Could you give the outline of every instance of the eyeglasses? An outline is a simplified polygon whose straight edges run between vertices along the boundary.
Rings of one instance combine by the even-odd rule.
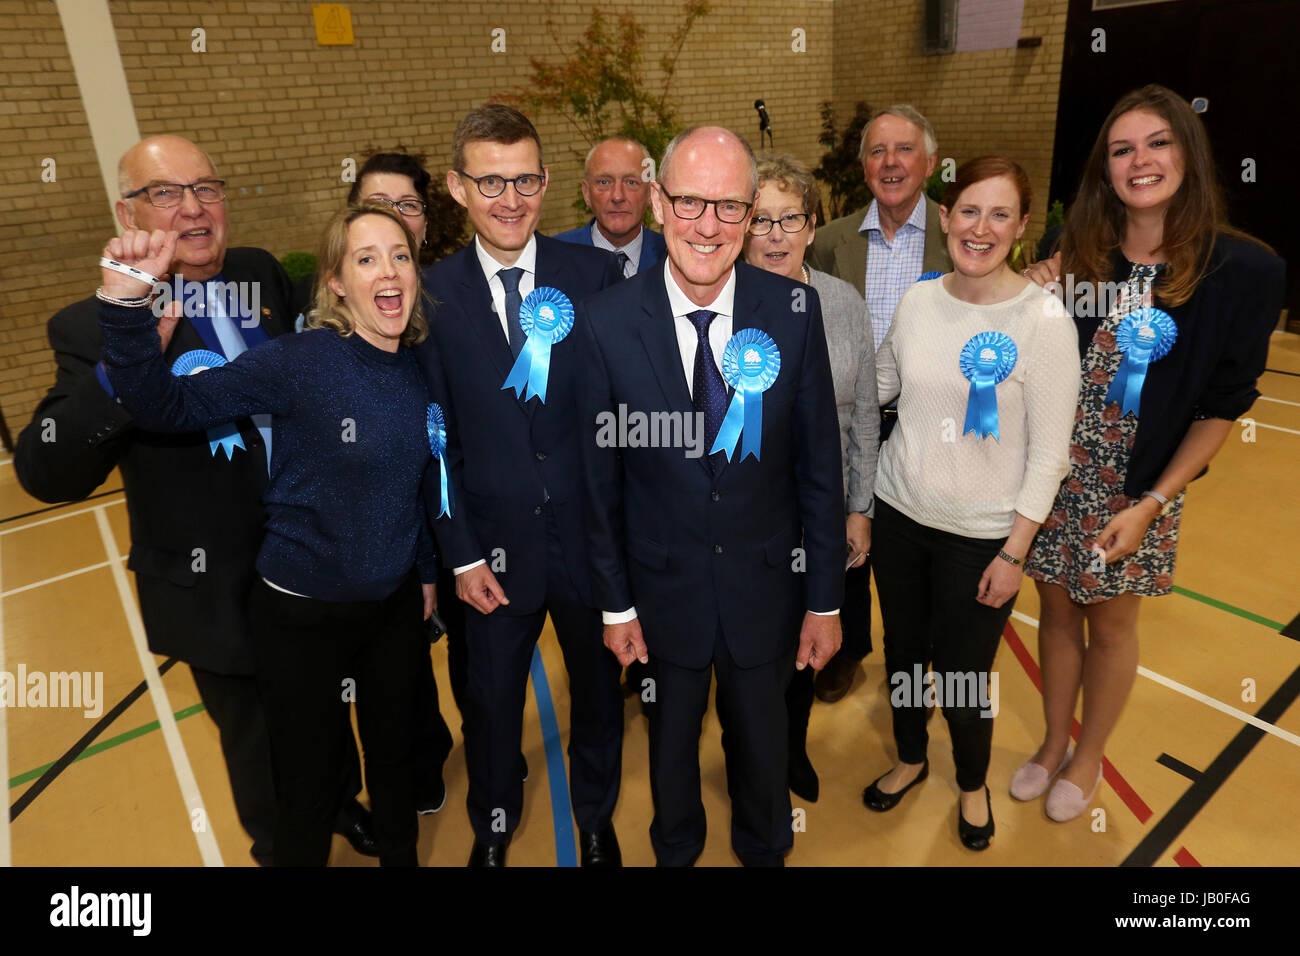
[[[516,177],[508,178],[497,175],[489,175],[481,177],[475,177],[461,170],[456,170],[457,173],[473,181],[482,195],[487,198],[496,198],[504,192],[507,185],[513,183],[516,191],[521,196],[527,197],[537,194],[546,180],[542,174],[524,174]]]
[[[374,195],[366,197],[367,201],[386,205],[408,218],[414,218],[424,214],[427,207],[423,201],[407,199],[395,201],[384,196]]]
[[[804,229],[810,218],[808,214],[802,213],[798,214],[787,214],[775,220],[764,217],[754,217],[749,226],[749,233],[756,237],[769,234],[772,230],[773,226],[779,223],[781,230],[786,233],[798,233]]]
[[[200,203],[209,204],[222,202],[225,198],[224,187],[226,181],[215,179],[197,181],[191,184],[154,183],[124,195],[122,199],[129,199],[144,194],[152,205],[161,208],[169,208],[177,206],[183,201],[184,191],[189,188]]]
[[[743,222],[752,207],[752,203],[729,199],[710,200],[692,196],[674,196],[663,190],[663,195],[669,200],[676,216],[685,220],[695,220],[700,218],[708,205],[713,205],[717,219],[721,222],[731,224]]]

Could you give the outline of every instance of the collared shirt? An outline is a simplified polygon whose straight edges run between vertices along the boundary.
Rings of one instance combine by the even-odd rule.
[[[484,248],[479,237],[475,237],[474,244],[479,263],[488,282],[494,309],[501,323],[503,333],[508,343],[509,337],[508,325],[505,315],[505,289],[502,281],[498,274],[502,269],[519,268],[525,270],[518,283],[518,291],[522,301],[534,290],[536,282],[536,237],[534,233],[530,238],[512,266],[505,266],[492,257]]]
[[[676,282],[670,265],[664,269],[665,283],[687,386],[693,397],[694,368],[699,339],[695,326],[687,316],[702,308],[716,313],[708,328],[709,340],[714,360],[720,372],[722,355],[733,329],[736,276],[734,266],[716,298],[706,306],[700,306],[689,299]],[[607,625],[626,623],[638,617],[635,606],[622,611],[602,611],[602,624]],[[818,616],[831,616],[840,613],[837,609],[832,611],[811,611]]]
[[[865,267],[865,296],[872,323],[874,346],[878,350],[891,324],[899,299],[922,274],[926,231],[926,199],[921,195],[906,222],[896,231],[892,241],[885,238],[880,221],[877,200],[872,200],[858,232],[866,234],[869,250]]]
[[[615,247],[601,232],[597,222],[593,221],[590,227],[591,238],[594,246],[614,253],[623,252],[628,260],[623,269],[624,278],[629,278],[635,275],[637,271],[646,229],[643,225],[639,228],[636,237],[622,247]]]

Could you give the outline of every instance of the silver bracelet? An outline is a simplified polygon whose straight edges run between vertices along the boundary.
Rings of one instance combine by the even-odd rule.
[[[1142,498],[1149,497],[1153,498],[1160,504],[1162,509],[1168,506],[1168,498],[1153,490],[1148,490],[1142,493]]]
[[[149,306],[152,300],[152,295],[139,298],[125,299],[113,297],[104,292],[102,285],[96,290],[95,297],[104,302],[117,306],[128,308],[143,308]]]
[[[98,264],[102,267],[113,270],[149,284],[150,289],[161,280],[151,274],[131,266],[106,257],[101,257]]]

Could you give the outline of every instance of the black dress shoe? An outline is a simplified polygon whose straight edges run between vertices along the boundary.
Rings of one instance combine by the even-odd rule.
[[[991,800],[987,786],[985,786],[986,802],[988,809],[988,819],[985,825],[975,826],[967,822],[962,814],[960,797],[958,807],[958,828],[961,841],[968,849],[979,851],[987,849],[990,845],[990,839],[994,833],[994,822],[991,810]]]
[[[509,844],[509,840],[497,845],[484,845],[476,839],[467,866],[471,868],[504,868],[506,864],[506,852]]]
[[[375,858],[380,855],[374,833],[371,813],[353,798],[346,802],[340,811],[335,821],[334,832],[343,836],[357,853]]]
[[[447,794],[444,780],[439,778],[436,788],[417,799],[417,813],[423,815],[435,813],[442,809],[445,804]]]
[[[788,760],[788,787],[795,794],[807,802],[816,803],[819,796],[819,779],[805,750],[798,753],[790,753]]]
[[[826,703],[836,703],[849,692],[855,676],[860,668],[861,661],[837,655],[814,677],[814,689],[816,698]]]
[[[580,831],[581,866],[616,868],[622,867],[621,852],[612,822],[599,832]]]
[[[912,788],[926,779],[928,775],[928,759],[923,762],[921,771],[913,781],[900,790],[894,793],[886,793],[880,790],[878,786],[881,779],[888,774],[883,775],[867,787],[863,793],[863,802],[865,806],[874,811],[883,812],[890,810],[895,807],[904,795]]]

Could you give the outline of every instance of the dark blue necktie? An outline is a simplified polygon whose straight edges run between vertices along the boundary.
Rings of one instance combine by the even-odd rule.
[[[725,416],[727,404],[727,389],[715,362],[708,335],[708,327],[717,314],[707,310],[698,310],[685,316],[693,323],[698,335],[698,343],[695,360],[693,383],[693,402],[695,410],[703,413],[705,425],[705,455],[709,454]]]
[[[524,273],[522,268],[501,269],[497,274],[501,280],[505,291],[505,306],[509,345],[513,356],[517,358],[521,351],[526,337],[522,329],[519,316],[522,302],[518,289],[520,280]]]
[[[620,274],[625,277],[628,276],[626,272],[630,259],[626,253],[618,250],[616,257],[620,270]]]

